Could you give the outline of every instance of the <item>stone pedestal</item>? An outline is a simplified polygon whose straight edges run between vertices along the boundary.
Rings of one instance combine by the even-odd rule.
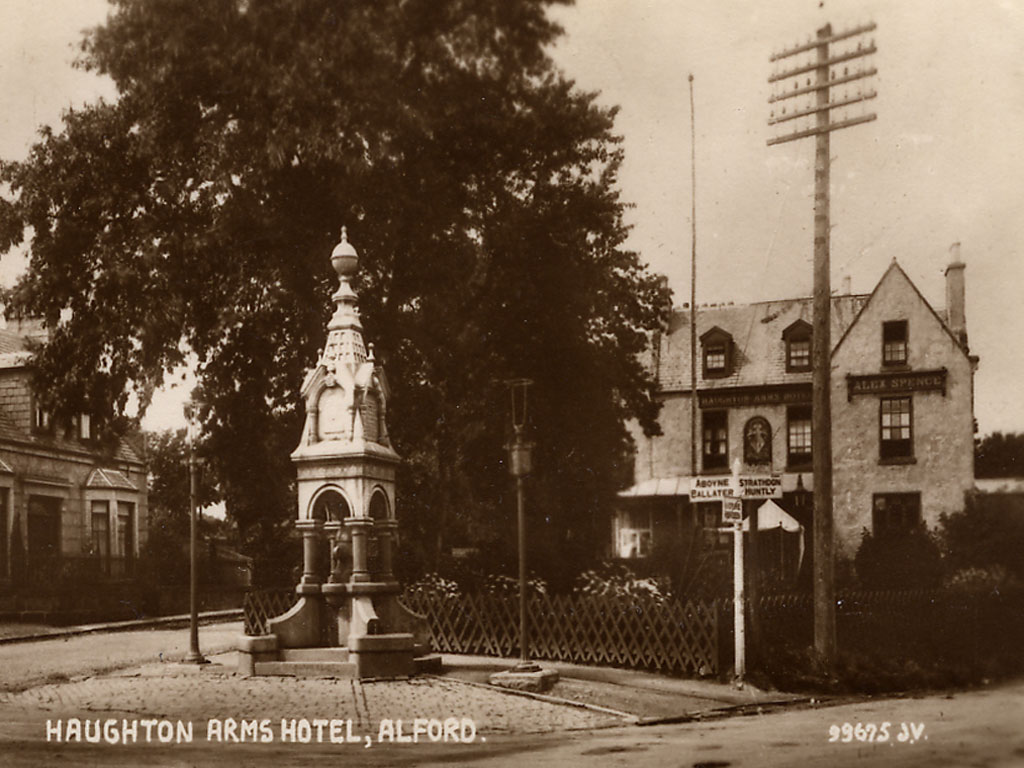
[[[559,673],[555,670],[542,668],[538,665],[521,665],[515,668],[492,674],[489,678],[489,682],[496,686],[513,690],[520,690],[534,692],[541,692],[549,690],[559,679]]]

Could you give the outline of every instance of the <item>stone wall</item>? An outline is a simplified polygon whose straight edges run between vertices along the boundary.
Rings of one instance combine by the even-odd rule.
[[[965,493],[973,488],[973,378],[971,361],[900,269],[889,270],[860,317],[833,355],[832,399],[833,407],[834,513],[836,540],[844,555],[853,556],[863,528],[871,529],[873,493],[920,491],[922,518],[933,528],[942,513],[963,510]],[[907,371],[946,369],[946,391],[923,391],[900,393],[912,397],[913,456],[910,463],[888,463],[880,458],[880,399],[878,395],[858,394],[848,401],[846,374],[861,375],[882,373],[882,323],[893,320],[908,320]]]

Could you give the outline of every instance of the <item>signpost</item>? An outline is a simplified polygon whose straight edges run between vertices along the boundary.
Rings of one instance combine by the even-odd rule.
[[[744,577],[742,516],[742,498],[739,494],[741,461],[737,458],[732,465],[731,487],[732,493],[729,498],[723,497],[723,521],[729,520],[733,526],[734,544],[734,653],[735,683],[738,688],[742,688],[745,674]],[[729,518],[726,517],[728,507]]]
[[[743,518],[743,501],[782,498],[782,474],[740,474],[741,463],[738,458],[734,463],[731,475],[692,477],[690,483],[690,502],[722,501],[722,524],[733,529],[734,543],[734,625],[736,686],[742,688],[745,674],[744,563],[742,522]],[[752,524],[752,536],[756,536],[756,518]]]
[[[723,513],[722,515],[723,523],[730,524],[742,524],[743,499],[736,497],[723,498]]]

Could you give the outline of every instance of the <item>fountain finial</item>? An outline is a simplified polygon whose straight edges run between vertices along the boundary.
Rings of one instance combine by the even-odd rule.
[[[358,267],[358,255],[355,249],[347,240],[347,227],[343,226],[341,230],[339,243],[335,247],[331,256],[332,265],[339,277],[344,278],[349,277],[355,273]]]

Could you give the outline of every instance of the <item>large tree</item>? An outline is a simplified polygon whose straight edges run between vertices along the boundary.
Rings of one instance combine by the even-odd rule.
[[[115,0],[108,20],[83,41],[81,65],[113,79],[119,97],[65,115],[60,131],[45,129],[26,161],[3,163],[0,178],[11,190],[0,211],[0,249],[27,242],[31,267],[7,298],[9,311],[46,318],[51,340],[36,355],[37,375],[58,411],[93,410],[117,429],[134,390],[144,403],[167,371],[195,355],[201,387],[204,425],[229,513],[250,539],[275,537],[281,522],[295,516],[288,454],[301,426],[298,384],[322,345],[334,278],[327,259],[342,223],[363,256],[359,287],[364,324],[394,387],[389,421],[399,450],[409,460],[402,487],[406,538],[435,561],[445,541],[506,539],[512,510],[502,448],[508,413],[502,381],[512,376],[534,378],[532,437],[539,446],[533,508],[553,553],[574,545],[595,553],[609,499],[627,472],[627,416],[656,429],[649,379],[637,359],[666,299],[664,288],[623,245],[627,233],[616,178],[622,155],[613,115],[556,70],[546,50],[562,32],[546,15],[551,0]]]

